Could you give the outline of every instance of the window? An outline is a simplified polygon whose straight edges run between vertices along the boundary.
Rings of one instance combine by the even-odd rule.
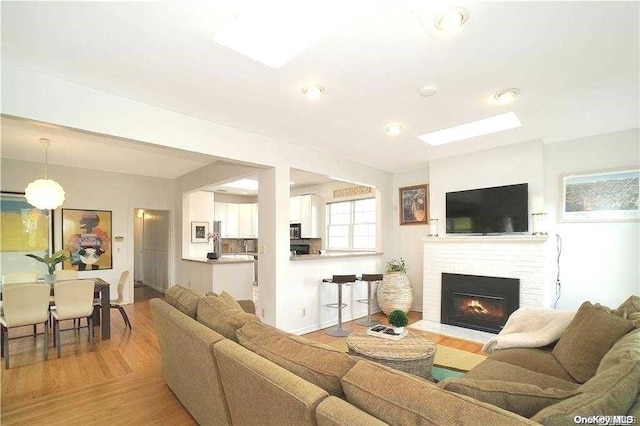
[[[376,247],[376,202],[374,197],[366,199],[342,202],[327,204],[327,248],[332,249],[343,249],[374,250]]]

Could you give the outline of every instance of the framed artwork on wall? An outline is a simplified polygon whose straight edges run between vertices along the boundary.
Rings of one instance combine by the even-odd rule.
[[[209,232],[209,222],[191,222],[191,243],[207,243],[208,241],[207,236]]]
[[[63,262],[63,269],[74,269],[80,271],[113,269],[112,254],[112,211],[96,210],[62,209],[62,248],[69,251],[69,258]]]
[[[561,176],[561,203],[560,222],[599,222],[640,220],[639,199],[639,185],[640,169],[631,169],[613,170],[566,174]]]
[[[428,222],[428,210],[429,206],[428,199],[428,185],[426,184],[407,187],[399,188],[399,205],[400,225],[426,225]]]
[[[26,256],[28,254],[33,254],[40,257],[53,253],[54,229],[53,224],[54,210],[39,210],[28,203],[23,192],[9,192],[1,191],[0,196],[0,249],[1,269],[3,273],[14,272],[33,272],[43,274],[47,273],[44,265]]]

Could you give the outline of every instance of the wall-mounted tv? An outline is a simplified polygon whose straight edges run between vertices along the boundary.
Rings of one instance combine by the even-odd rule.
[[[483,234],[524,233],[528,232],[528,183],[453,192],[446,193],[446,232],[452,234]]]

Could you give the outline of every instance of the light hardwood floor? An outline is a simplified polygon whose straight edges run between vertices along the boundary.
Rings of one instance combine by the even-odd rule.
[[[27,338],[10,341],[10,370],[1,370],[1,425],[140,424],[195,425],[195,421],[183,407],[162,379],[160,371],[160,354],[147,300],[125,306],[134,330],[127,329],[118,312],[112,311],[112,338],[101,342],[97,326],[95,343],[89,348],[86,329],[80,332],[70,331],[62,333],[62,357],[58,359],[54,348],[50,342],[49,360],[44,362],[42,352],[42,338]],[[426,333],[437,343],[475,353],[480,353],[482,345],[434,334]],[[328,336],[320,330],[306,335],[310,339],[326,343],[339,339]],[[420,319],[421,313],[410,312],[410,324]],[[352,321],[344,325],[355,330],[365,329]],[[383,322],[386,316],[377,313],[374,317]],[[9,336],[15,336],[18,332],[11,330]],[[24,328],[24,333],[28,333],[30,328]]]

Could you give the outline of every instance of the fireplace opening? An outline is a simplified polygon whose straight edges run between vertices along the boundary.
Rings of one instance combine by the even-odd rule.
[[[496,333],[502,329],[509,315],[519,307],[519,279],[442,273],[442,290],[441,323]]]

